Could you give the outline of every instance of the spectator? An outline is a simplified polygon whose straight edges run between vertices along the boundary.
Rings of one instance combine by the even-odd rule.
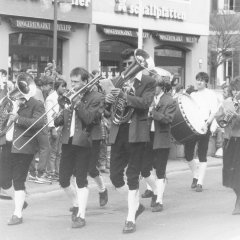
[[[66,81],[62,79],[59,79],[55,82],[54,87],[54,91],[52,91],[46,99],[46,103],[45,104],[47,113],[48,112],[47,116],[49,124],[48,123],[49,132],[50,152],[50,156],[49,160],[47,164],[47,169],[48,177],[53,180],[58,180],[59,176],[59,166],[61,154],[61,139],[60,141],[61,135],[62,127],[60,127],[56,128],[54,125],[54,121],[53,121],[56,115],[60,111],[60,107],[58,103],[58,97],[63,95],[66,90],[67,85]]]

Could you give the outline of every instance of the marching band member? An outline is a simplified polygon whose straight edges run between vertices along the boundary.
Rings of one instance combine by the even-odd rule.
[[[55,126],[63,126],[62,133],[62,153],[60,162],[59,177],[59,181],[61,186],[70,198],[75,209],[79,212],[73,211],[72,216],[72,228],[79,228],[84,227],[86,223],[85,218],[86,207],[88,199],[87,175],[89,168],[89,157],[91,153],[91,147],[92,141],[90,133],[88,131],[88,126],[94,122],[101,118],[102,111],[101,113],[102,98],[93,91],[91,91],[82,96],[78,95],[77,100],[72,100],[74,101],[70,109],[64,109],[60,115],[55,120]],[[71,71],[70,75],[72,87],[75,91],[80,89],[88,82],[89,76],[88,72],[84,69],[79,67]],[[70,179],[73,174],[75,174],[76,178],[77,190],[70,184]]]
[[[202,192],[203,190],[202,186],[204,179],[207,166],[207,154],[208,146],[210,135],[210,126],[218,109],[218,102],[216,94],[211,90],[207,88],[208,80],[209,82],[209,77],[207,73],[203,72],[199,72],[196,76],[197,92],[192,92],[190,96],[194,99],[198,106],[199,110],[205,121],[205,125],[201,128],[207,133],[200,135],[196,135],[195,138],[185,143],[184,148],[185,153],[185,157],[188,163],[190,169],[193,175],[193,179],[191,187],[192,189],[196,189],[196,192]],[[194,152],[196,144],[198,145],[198,149],[199,167],[197,162],[194,158]]]
[[[23,147],[20,147],[29,139],[33,136],[36,130],[41,128],[44,124],[44,119],[36,123],[32,128],[28,130],[26,134],[17,141],[11,148],[11,152],[10,163],[3,169],[4,173],[4,176],[6,176],[4,189],[7,191],[11,191],[11,187],[13,182],[14,190],[14,197],[15,209],[13,215],[9,221],[7,225],[14,225],[23,223],[22,213],[22,209],[26,207],[25,198],[25,183],[27,176],[28,170],[33,157],[37,150],[38,145],[35,138]],[[13,142],[28,128],[37,120],[43,115],[45,111],[44,106],[41,102],[35,99],[30,95],[26,95],[21,98],[17,100],[18,109],[17,113],[12,112],[9,118],[9,122],[14,122],[13,137]],[[21,73],[18,77],[19,82],[23,81],[23,83],[26,81],[33,81],[32,76],[25,73]],[[9,130],[6,135],[7,141],[8,141],[8,134],[11,135],[11,130]],[[12,143],[7,143],[9,148]],[[10,138],[9,142],[11,142]]]
[[[147,158],[148,162],[152,164],[153,167],[156,171],[156,189],[153,184],[152,187],[154,193],[151,204],[152,212],[159,212],[163,210],[163,194],[165,189],[166,179],[166,168],[169,154],[170,150],[170,142],[171,137],[170,132],[170,125],[173,119],[174,115],[176,111],[176,102],[171,95],[166,93],[165,85],[166,85],[164,80],[157,80],[157,84],[156,91],[153,103],[149,110],[150,118],[150,142],[147,146],[145,157]]]
[[[127,105],[133,107],[134,111],[130,121],[125,123],[118,125],[111,121],[109,140],[111,147],[110,172],[110,178],[117,191],[123,192],[125,190],[124,171],[125,167],[128,166],[126,171],[128,188],[128,215],[123,229],[123,233],[133,233],[136,229],[136,225],[135,223],[136,219],[145,209],[143,205],[139,203],[139,179],[140,173],[145,177],[149,177],[143,172],[142,163],[145,144],[149,141],[149,135],[147,119],[149,108],[153,99],[155,88],[155,80],[148,76],[141,73],[140,71],[131,82],[135,90],[135,96],[124,93],[121,88],[113,88],[110,94],[107,94],[105,99],[107,103],[113,103],[116,97],[125,97]],[[128,49],[121,54],[124,60],[123,63],[127,68],[134,60],[134,50]]]
[[[239,77],[230,82],[230,95],[230,97],[224,100],[222,105],[217,113],[215,117],[217,121],[221,121],[226,116],[230,116],[231,120],[229,120],[228,124],[224,127],[224,131],[223,154],[223,165],[222,176],[223,186],[227,187],[232,188],[236,195],[235,207],[232,213],[234,215],[239,215],[240,213],[240,161],[239,157],[240,151],[240,122],[239,107],[240,81]],[[236,106],[233,105],[236,100]]]

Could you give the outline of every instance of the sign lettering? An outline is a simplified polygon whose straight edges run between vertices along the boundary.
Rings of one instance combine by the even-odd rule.
[[[180,21],[184,21],[186,17],[184,12],[177,11],[176,9],[170,9],[163,7],[161,7],[151,4],[143,7],[143,16],[148,17],[152,17],[156,19],[160,19],[161,18],[175,20]],[[122,13],[122,14],[126,13],[130,15],[138,15],[139,13],[139,5],[129,4],[127,4],[127,0],[115,0],[116,4],[114,9],[116,13]]]
[[[32,29],[43,30],[52,31],[53,29],[53,24],[49,22],[33,21],[27,20],[15,19],[11,19],[11,23],[13,27],[22,28]],[[72,25],[68,24],[64,24],[60,23],[57,26],[57,30],[61,32],[71,32],[72,30]]]

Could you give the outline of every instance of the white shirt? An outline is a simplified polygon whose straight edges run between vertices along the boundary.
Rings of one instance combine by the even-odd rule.
[[[6,133],[6,140],[10,142],[13,140],[14,127],[14,123],[11,123],[11,125]],[[13,108],[12,112],[14,113],[18,113],[17,112],[19,108],[18,103],[17,105],[16,101],[13,101]],[[6,124],[9,124],[10,123],[8,119],[8,123]]]
[[[58,95],[56,91],[54,91],[46,98],[45,107],[47,113],[48,111],[47,116],[48,122],[50,122],[48,126],[51,128],[52,127],[54,127],[54,123],[53,118],[54,120],[54,115],[58,113],[59,112]],[[51,109],[53,110],[50,110]]]
[[[218,101],[216,93],[214,91],[207,88],[203,89],[196,92],[191,93],[191,97],[194,99],[197,104],[199,108],[200,113],[204,120],[208,120],[210,116],[215,115],[218,109]]]
[[[162,92],[156,96],[154,96],[154,101],[153,99],[154,103],[155,104],[153,104],[155,109],[155,107],[156,107],[159,102],[161,97],[163,96],[164,92]],[[151,124],[151,132],[155,132],[155,128],[154,119]]]
[[[75,117],[76,113],[74,109],[73,111],[72,120],[71,119],[70,133],[70,137],[73,137],[74,136],[75,128]]]

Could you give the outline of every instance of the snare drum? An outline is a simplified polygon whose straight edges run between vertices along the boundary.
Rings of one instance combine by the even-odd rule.
[[[171,133],[177,142],[182,143],[182,144],[190,140],[196,136],[197,135],[205,134],[205,133],[202,129],[202,128],[205,124],[205,122],[200,113],[198,106],[191,96],[187,94],[181,94],[177,99],[177,108],[173,121],[171,125]]]

